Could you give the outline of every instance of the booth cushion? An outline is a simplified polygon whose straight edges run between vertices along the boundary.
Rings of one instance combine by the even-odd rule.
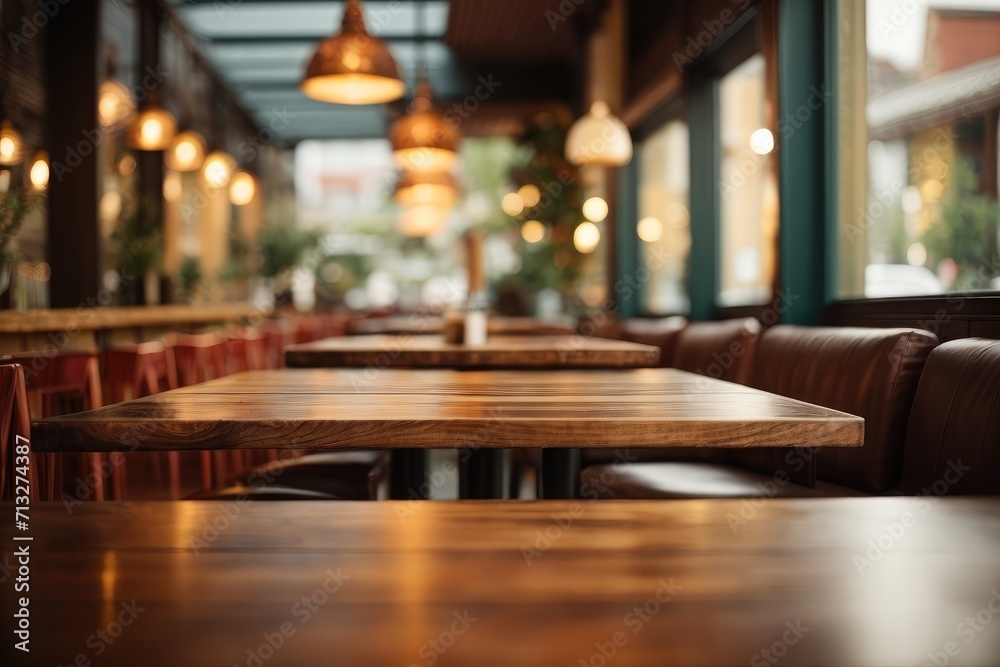
[[[816,474],[819,479],[871,493],[885,493],[897,487],[901,476],[905,431],[920,375],[928,356],[939,340],[928,331],[905,329],[846,328],[777,326],[767,330],[760,340],[752,384],[760,389],[860,416],[865,419],[865,442],[863,448],[829,448],[818,452]],[[738,452],[733,462],[763,472],[771,472],[778,452],[772,450]]]
[[[963,495],[1000,494],[1000,340],[964,339],[944,344],[932,352],[920,379],[907,432],[903,474],[903,489],[907,494]]]
[[[713,322],[693,322],[678,334],[672,364],[675,368],[741,384],[748,384],[753,367],[757,345],[761,332],[761,325],[754,317]]]

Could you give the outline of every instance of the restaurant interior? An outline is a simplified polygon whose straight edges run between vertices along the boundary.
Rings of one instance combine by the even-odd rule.
[[[0,0],[0,613],[2,665],[371,665],[1000,666],[1000,0]]]

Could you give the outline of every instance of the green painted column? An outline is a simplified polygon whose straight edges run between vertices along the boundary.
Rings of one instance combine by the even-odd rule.
[[[782,322],[796,324],[818,324],[827,297],[828,256],[827,245],[830,207],[834,202],[834,188],[827,192],[827,117],[836,118],[834,81],[827,81],[826,46],[828,33],[824,23],[826,1],[779,0],[778,30],[779,108],[778,140],[780,148],[779,186],[780,190],[780,220],[778,302],[783,303]]]
[[[691,245],[688,263],[688,289],[691,305],[691,320],[714,320],[716,306],[716,296],[719,290],[720,257],[718,237],[720,226],[720,207],[717,186],[720,180],[718,125],[718,87],[715,79],[699,77],[692,81],[689,112],[690,124],[690,219]]]

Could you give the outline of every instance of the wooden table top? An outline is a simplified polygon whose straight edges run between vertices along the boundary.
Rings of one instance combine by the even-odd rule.
[[[13,577],[2,586],[2,664],[70,665],[81,654],[94,665],[419,665],[496,667],[605,664],[612,666],[829,665],[850,666],[939,664],[996,667],[1000,646],[1000,499],[867,498],[816,500],[768,500],[748,515],[742,501],[625,501],[297,503],[84,503],[68,514],[60,502],[31,507],[30,542],[12,542],[13,520],[0,523],[2,543],[30,547],[30,658],[12,649]],[[15,507],[6,502],[0,509],[9,518]]]
[[[484,345],[450,344],[438,335],[414,336],[371,335],[329,338],[304,344],[285,347],[286,366],[304,368],[368,367],[459,368],[636,368],[657,366],[660,348],[636,343],[575,335],[567,336],[491,336]]]
[[[39,451],[123,451],[291,447],[295,449],[501,447],[650,447],[697,446],[759,447],[772,446],[860,446],[863,441],[863,418],[675,369],[516,371],[367,369],[290,369],[248,372],[95,410],[34,422],[32,446]]]
[[[5,310],[0,317],[0,333],[18,334],[84,330],[89,331],[142,327],[168,327],[189,324],[200,324],[228,322],[257,317],[266,317],[267,313],[251,303],[237,303],[205,306],[170,305],[131,307],[105,307],[32,310],[22,313]]]
[[[359,335],[390,334],[408,334],[415,335],[439,333],[443,330],[443,318],[436,315],[414,313],[381,317],[375,317],[353,320],[348,324],[348,333]],[[543,319],[528,317],[511,317],[491,316],[488,320],[488,332],[495,335],[572,335],[575,331],[575,321],[571,318]]]

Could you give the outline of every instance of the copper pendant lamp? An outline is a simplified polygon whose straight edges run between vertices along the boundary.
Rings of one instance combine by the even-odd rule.
[[[325,102],[355,105],[387,103],[401,98],[405,93],[406,87],[397,64],[385,43],[369,35],[365,26],[359,0],[349,0],[344,13],[340,32],[321,42],[307,67],[301,86],[303,93],[310,98]]]
[[[404,171],[431,172],[447,171],[453,168],[457,160],[461,134],[457,127],[448,121],[434,109],[430,84],[425,80],[421,80],[415,90],[409,113],[396,121],[391,127],[390,136],[394,157],[399,168]]]

